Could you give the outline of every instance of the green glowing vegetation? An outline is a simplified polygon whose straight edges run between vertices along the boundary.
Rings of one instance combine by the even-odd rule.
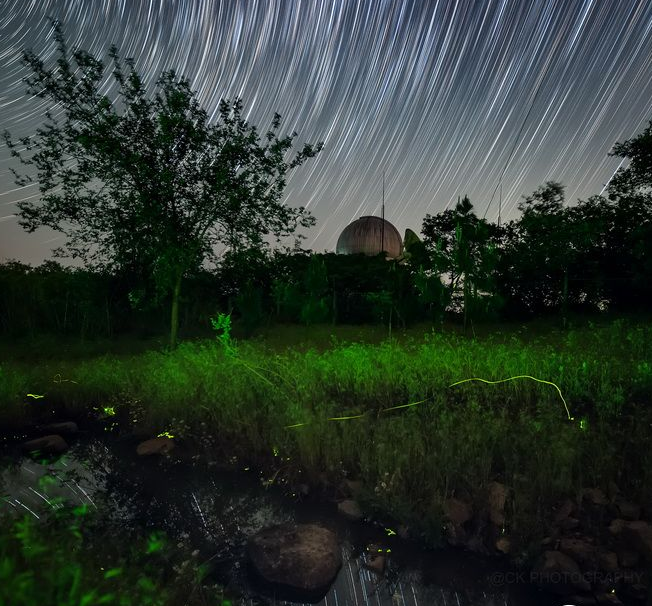
[[[539,504],[575,494],[585,486],[606,486],[612,480],[641,502],[652,497],[652,454],[649,448],[650,407],[635,407],[652,393],[652,328],[649,324],[618,321],[564,332],[548,330],[535,336],[518,327],[471,339],[451,334],[412,331],[391,341],[364,343],[374,329],[314,327],[309,334],[301,329],[284,327],[263,341],[203,340],[182,343],[174,352],[149,351],[136,355],[4,364],[0,395],[0,423],[11,423],[25,411],[23,393],[47,393],[42,401],[63,400],[71,413],[114,411],[107,421],[131,419],[137,407],[139,423],[152,434],[197,436],[202,422],[243,469],[256,469],[265,461],[273,466],[264,475],[270,479],[281,465],[283,474],[317,477],[322,471],[345,469],[368,489],[360,498],[370,506],[435,535],[442,526],[437,522],[443,500],[461,487],[474,491],[495,478],[513,487],[520,506],[505,528],[508,535],[537,533]],[[51,385],[48,380],[55,365],[57,371],[77,382]],[[172,417],[184,421],[190,430],[169,424]],[[623,465],[622,452],[638,453]],[[563,415],[559,397],[569,408]],[[577,422],[568,423],[571,408]]]
[[[45,395],[37,395],[29,393],[28,392],[27,396],[35,399],[40,399],[45,397]]]
[[[0,604],[28,606],[56,605],[61,606],[175,606],[182,603],[191,606],[225,603],[223,588],[205,585],[205,569],[200,565],[180,566],[175,578],[163,572],[165,567],[184,558],[191,565],[193,557],[185,550],[168,550],[163,533],[154,533],[147,538],[138,535],[129,537],[121,530],[101,526],[102,513],[92,513],[84,504],[71,510],[67,508],[56,509],[48,521],[38,520],[29,514],[18,518],[5,517],[4,507],[0,510]]]

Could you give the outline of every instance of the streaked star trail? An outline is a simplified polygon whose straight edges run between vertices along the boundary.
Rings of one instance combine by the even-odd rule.
[[[317,251],[333,250],[340,230],[353,218],[380,212],[382,171],[386,171],[386,216],[402,233],[407,226],[419,232],[423,217],[451,207],[459,195],[469,195],[477,214],[495,222],[498,214],[497,196],[488,206],[497,185],[502,181],[502,221],[518,218],[517,202],[549,179],[563,182],[569,204],[601,192],[622,160],[607,155],[616,141],[623,141],[640,132],[652,117],[652,4],[649,0],[361,0],[177,0],[0,0],[0,126],[9,130],[14,138],[34,133],[43,121],[45,101],[28,98],[21,80],[28,72],[20,62],[20,50],[30,48],[51,62],[55,53],[48,16],[62,20],[69,43],[106,59],[109,44],[116,43],[122,56],[134,56],[138,70],[151,82],[170,67],[189,78],[208,114],[217,119],[220,98],[243,97],[245,118],[265,132],[276,111],[282,115],[280,134],[299,132],[295,147],[324,140],[325,149],[294,172],[287,182],[286,204],[307,206],[318,220],[303,244]],[[29,235],[16,223],[17,201],[39,199],[37,185],[17,189],[8,168],[23,169],[2,144],[0,151],[0,261],[11,258],[36,264],[51,256],[51,247],[64,244],[57,233],[45,228]]]

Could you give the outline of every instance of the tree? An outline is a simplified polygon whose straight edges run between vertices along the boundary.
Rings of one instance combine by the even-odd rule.
[[[156,83],[157,91],[152,100],[132,58],[121,62],[115,45],[109,51],[119,97],[113,102],[99,92],[106,68],[103,62],[82,50],[68,51],[61,25],[53,21],[58,58],[54,67],[48,68],[32,50],[23,52],[24,63],[33,73],[26,79],[28,94],[50,100],[45,126],[34,135],[18,139],[25,149],[20,151],[7,131],[4,136],[13,157],[36,169],[41,195],[41,203],[19,202],[19,224],[30,232],[46,225],[67,235],[66,247],[54,250],[54,256],[80,258],[88,265],[109,271],[132,271],[153,282],[156,300],[171,293],[170,346],[176,345],[181,279],[200,267],[205,260],[218,261],[213,248],[220,244],[232,249],[267,246],[265,236],[274,235],[277,241],[315,223],[305,208],[289,208],[280,201],[287,172],[317,154],[324,144],[306,145],[288,164],[283,158],[297,132],[280,140],[276,134],[281,116],[275,113],[265,147],[260,146],[257,130],[241,118],[242,100],[220,102],[221,124],[210,124],[187,80],[167,70]],[[14,171],[17,184],[23,185],[34,180],[31,175],[20,176]]]
[[[616,143],[609,155],[630,159],[629,167],[620,168],[609,183],[609,192],[612,199],[626,193],[638,192],[650,194],[652,186],[652,119],[645,130],[637,136],[622,143]]]

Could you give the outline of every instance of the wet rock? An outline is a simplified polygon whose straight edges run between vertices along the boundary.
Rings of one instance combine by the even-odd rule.
[[[336,537],[330,530],[313,524],[300,525],[282,524],[262,530],[250,538],[247,544],[247,556],[254,574],[266,587],[274,589],[278,598],[300,601],[319,601],[327,592],[342,564],[341,553]]]
[[[375,544],[370,544],[367,549],[370,555],[363,566],[381,577],[384,573],[386,565],[386,558],[379,546]]]
[[[617,501],[616,506],[617,510],[620,517],[626,520],[635,521],[639,519],[641,514],[641,507],[637,504],[631,502],[625,501]]]
[[[175,444],[173,439],[165,437],[152,438],[141,443],[137,447],[137,454],[141,456],[146,456],[158,454],[164,455],[169,453],[174,449]]]
[[[488,501],[489,517],[492,523],[497,526],[503,526],[505,522],[505,505],[509,489],[504,485],[498,482],[491,482],[488,486]]]
[[[78,433],[78,427],[76,423],[71,421],[65,422],[58,422],[47,424],[48,425],[37,426],[37,431],[45,433],[51,435],[51,434],[66,435],[72,435]]]
[[[28,453],[38,451],[42,454],[60,454],[68,450],[69,446],[61,436],[56,434],[48,435],[25,442],[21,446],[23,451]]]
[[[534,584],[548,591],[561,595],[569,595],[579,591],[590,591],[590,585],[583,576],[577,563],[570,557],[560,551],[546,551],[539,557],[531,571],[531,579]]]
[[[621,535],[626,544],[634,550],[647,561],[648,565],[652,565],[652,527],[646,522],[640,521],[625,522]]]
[[[355,500],[348,499],[338,503],[338,511],[347,518],[354,521],[358,521],[362,520],[363,516],[362,512],[359,505]]]

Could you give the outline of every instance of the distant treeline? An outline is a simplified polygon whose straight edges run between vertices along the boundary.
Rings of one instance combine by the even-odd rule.
[[[226,255],[220,267],[187,276],[181,296],[181,334],[199,334],[210,329],[210,317],[231,311],[237,324],[248,333],[269,322],[322,323],[382,323],[399,327],[426,320],[439,322],[453,314],[465,322],[518,319],[553,313],[612,311],[627,312],[648,309],[652,290],[652,210],[649,195],[620,196],[614,201],[597,195],[570,208],[564,205],[563,186],[550,181],[520,203],[521,219],[499,226],[477,217],[467,197],[451,209],[423,219],[422,240],[409,233],[402,258],[395,260],[357,255],[316,254],[306,251],[241,250]],[[153,297],[148,279],[131,272],[118,275],[66,268],[51,260],[35,268],[13,261],[0,265],[0,330],[3,335],[22,336],[49,333],[94,337],[136,332],[146,336],[165,333],[169,320],[169,300]]]

